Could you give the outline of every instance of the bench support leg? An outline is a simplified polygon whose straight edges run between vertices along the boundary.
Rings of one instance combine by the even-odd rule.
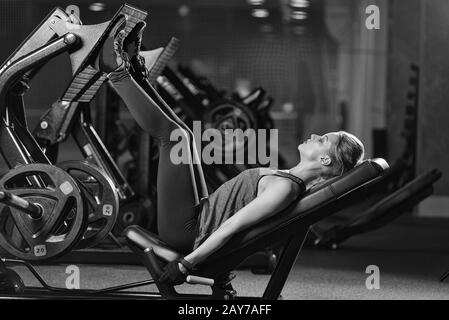
[[[279,297],[289,274],[291,269],[292,268],[308,234],[309,228],[306,228],[302,230],[298,230],[298,234],[289,239],[286,244],[278,263],[273,273],[262,297],[262,299],[267,300],[277,300]]]

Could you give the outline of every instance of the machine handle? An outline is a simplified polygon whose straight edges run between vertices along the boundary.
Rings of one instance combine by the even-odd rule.
[[[201,277],[192,275],[188,275],[186,279],[186,282],[190,284],[198,284],[202,285],[213,286],[214,284],[214,280],[209,278]]]

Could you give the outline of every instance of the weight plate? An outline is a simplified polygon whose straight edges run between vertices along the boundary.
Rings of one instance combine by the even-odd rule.
[[[0,246],[14,257],[29,261],[43,261],[59,257],[71,251],[81,238],[86,227],[87,219],[85,204],[80,190],[76,182],[70,175],[60,168],[46,164],[28,164],[10,170],[0,180],[0,189],[5,190],[36,204],[42,208],[42,218],[35,219],[16,209],[0,203]]]
[[[205,115],[205,122],[209,127],[221,130],[228,129],[240,129],[245,130],[250,128],[257,129],[257,124],[254,116],[251,112],[247,107],[237,103],[230,101],[225,100],[219,103],[209,111]]]
[[[84,161],[65,161],[56,165],[67,172],[79,182],[79,186],[85,199],[87,206],[88,218],[88,222],[86,230],[82,238],[79,243],[78,248],[87,248],[92,247],[100,243],[111,231],[116,223],[119,205],[119,198],[117,190],[114,184],[108,175],[100,167]]]
[[[224,100],[205,113],[203,120],[205,124],[205,129],[213,128],[222,132],[224,141],[223,142],[223,146],[216,146],[219,151],[222,147],[225,152],[235,152],[246,146],[248,142],[242,141],[234,141],[234,135],[229,135],[225,134],[227,129],[235,130],[240,129],[244,132],[248,129],[252,129],[257,130],[258,128],[256,119],[249,108],[241,104],[232,101]]]

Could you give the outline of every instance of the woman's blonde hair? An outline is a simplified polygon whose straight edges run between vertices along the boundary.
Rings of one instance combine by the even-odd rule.
[[[332,163],[328,171],[329,177],[333,177],[341,175],[354,167],[363,161],[364,155],[364,147],[361,141],[354,135],[345,131],[337,132],[339,139],[335,146],[331,151],[329,155],[332,159]]]
[[[337,132],[339,138],[338,141],[332,149],[329,154],[332,161],[328,169],[323,172],[323,174],[311,183],[311,188],[317,188],[327,181],[326,180],[343,174],[363,161],[364,155],[364,148],[363,144],[356,136],[345,131]]]

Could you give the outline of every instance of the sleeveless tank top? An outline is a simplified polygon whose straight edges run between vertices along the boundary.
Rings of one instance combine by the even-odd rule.
[[[199,218],[197,222],[197,231],[193,249],[195,249],[225,221],[238,211],[257,197],[258,185],[261,178],[267,175],[273,175],[287,178],[298,184],[300,188],[300,194],[304,193],[306,189],[304,182],[299,178],[289,173],[281,171],[277,171],[272,173],[261,174],[261,168],[253,168],[244,171],[232,179],[223,184],[208,197],[204,202],[202,206]]]

